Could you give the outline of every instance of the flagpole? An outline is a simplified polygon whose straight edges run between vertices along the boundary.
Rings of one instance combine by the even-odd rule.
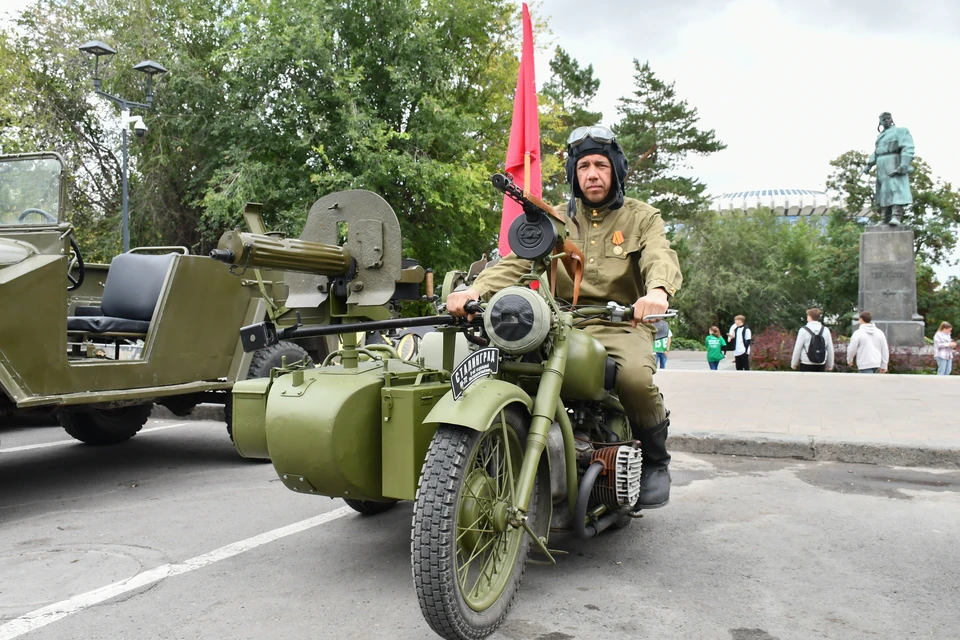
[[[528,150],[524,155],[524,182],[523,189],[524,197],[529,197],[530,193],[529,188],[531,176],[531,154]]]

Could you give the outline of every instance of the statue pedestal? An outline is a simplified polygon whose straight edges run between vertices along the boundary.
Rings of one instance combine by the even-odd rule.
[[[914,253],[914,235],[912,230],[881,225],[866,228],[860,239],[859,311],[871,311],[875,325],[885,334],[890,347],[904,346],[919,347],[924,345],[924,320],[917,312],[916,269]],[[859,324],[855,321],[854,328]]]

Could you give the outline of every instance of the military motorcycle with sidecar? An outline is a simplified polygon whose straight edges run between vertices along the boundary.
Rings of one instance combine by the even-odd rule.
[[[401,500],[413,501],[412,558],[414,581],[423,615],[436,634],[449,639],[478,639],[493,633],[505,616],[529,561],[555,563],[559,552],[549,548],[550,532],[569,531],[588,539],[611,527],[628,526],[640,491],[641,455],[615,389],[616,366],[599,341],[581,329],[586,322],[616,323],[631,321],[632,301],[610,302],[607,306],[579,307],[561,302],[551,292],[551,267],[564,256],[576,283],[580,267],[562,237],[563,222],[542,203],[530,201],[506,176],[495,175],[493,184],[525,206],[511,230],[511,244],[520,256],[532,260],[533,270],[483,304],[472,303],[473,321],[442,314],[433,317],[382,320],[362,319],[363,310],[349,302],[354,287],[349,278],[330,294],[332,304],[353,308],[355,314],[329,326],[277,328],[268,322],[243,328],[243,345],[267,345],[291,337],[341,334],[344,345],[314,369],[286,363],[264,379],[238,382],[234,388],[235,444],[241,455],[270,458],[284,486],[299,493],[342,498],[359,513],[371,515],[388,510]],[[358,347],[355,332],[433,325],[438,329],[423,336],[417,361],[403,361],[390,346]],[[231,262],[260,263],[252,251],[243,258],[234,252]],[[346,260],[357,244],[342,253]],[[336,224],[336,211],[327,223]]]

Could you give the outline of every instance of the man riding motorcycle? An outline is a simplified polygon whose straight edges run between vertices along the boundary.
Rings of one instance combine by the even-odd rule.
[[[665,448],[670,418],[653,378],[656,368],[653,346],[655,327],[635,319],[666,312],[669,300],[681,286],[682,278],[676,253],[671,249],[659,211],[648,204],[624,195],[627,161],[612,132],[604,126],[578,127],[569,137],[567,145],[566,176],[574,194],[567,207],[566,227],[570,238],[584,254],[584,269],[579,296],[579,304],[604,306],[609,300],[635,308],[633,326],[597,320],[582,327],[600,341],[617,364],[617,394],[629,417],[633,434],[642,444],[641,492],[635,510],[658,508],[669,503],[670,477],[668,468],[671,457]],[[465,316],[464,305],[471,300],[488,299],[497,291],[516,282],[521,275],[530,271],[531,263],[511,253],[480,274],[469,289],[449,293],[445,306],[452,315]],[[574,284],[563,268],[557,271],[557,297],[572,300]]]

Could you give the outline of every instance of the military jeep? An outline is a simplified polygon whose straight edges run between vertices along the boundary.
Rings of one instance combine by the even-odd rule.
[[[328,322],[327,312],[316,305],[317,288],[299,294],[308,302],[304,309],[286,306],[291,289],[278,273],[259,270],[228,270],[207,256],[191,255],[185,247],[140,247],[115,257],[109,265],[85,264],[71,223],[65,218],[66,190],[63,159],[54,153],[0,155],[0,419],[32,410],[52,411],[69,435],[89,444],[112,444],[128,440],[144,426],[155,402],[166,406],[178,415],[187,415],[198,402],[224,402],[228,430],[231,434],[230,390],[238,379],[262,377],[283,363],[322,361],[330,350],[325,339],[285,342],[246,354],[239,343],[240,327],[271,318],[279,324]],[[250,231],[264,238],[279,238],[265,232],[257,205],[248,205],[245,217]],[[403,269],[403,283],[422,281],[423,269]]]

